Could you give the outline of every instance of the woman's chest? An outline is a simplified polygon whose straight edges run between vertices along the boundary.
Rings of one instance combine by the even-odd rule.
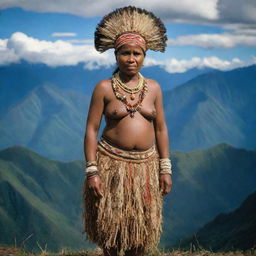
[[[104,109],[104,113],[107,118],[114,119],[120,119],[125,117],[126,116],[131,115],[127,108],[131,108],[133,106],[137,106],[139,99],[140,101],[140,96],[138,93],[135,98],[136,99],[131,99],[130,95],[128,94],[122,94],[126,96],[127,101],[126,103],[120,100],[113,94],[114,95],[109,95],[109,96],[105,103]],[[156,111],[154,103],[155,101],[154,96],[150,93],[146,93],[144,98],[137,110],[137,112],[147,119],[154,119],[156,116]],[[126,106],[129,105],[129,107]]]

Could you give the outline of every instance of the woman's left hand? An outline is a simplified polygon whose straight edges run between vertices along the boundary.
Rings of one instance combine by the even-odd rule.
[[[169,192],[170,194],[172,183],[171,175],[169,174],[160,174],[159,182],[161,193],[162,191],[162,195],[167,195]]]

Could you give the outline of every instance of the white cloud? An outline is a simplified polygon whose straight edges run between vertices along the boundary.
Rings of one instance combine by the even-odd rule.
[[[193,24],[218,26],[223,28],[229,30],[230,34],[226,33],[221,35],[200,35],[191,38],[192,40],[191,44],[200,46],[205,48],[220,47],[229,48],[237,45],[254,46],[255,38],[249,36],[248,32],[254,36],[256,32],[256,0],[168,0],[152,0],[148,1],[142,0],[107,0],[103,1],[99,0],[61,0],[61,5],[59,0],[46,0],[42,1],[36,0],[0,0],[0,9],[15,7],[20,7],[26,10],[30,10],[40,12],[44,12],[67,13],[77,15],[84,17],[89,17],[102,16],[117,8],[129,5],[134,5],[152,11],[166,22],[177,22]],[[190,39],[190,37],[181,37],[176,39],[170,40],[170,44],[178,45],[182,45],[185,40]],[[240,31],[240,36],[235,35],[238,30]],[[76,41],[70,41],[72,44]]]
[[[196,68],[200,69],[204,68],[208,68],[220,70],[225,71],[230,70],[241,67],[249,66],[255,64],[256,64],[256,56],[252,56],[250,60],[249,61],[245,61],[241,60],[238,58],[233,58],[232,60],[228,61],[229,60],[224,60],[215,56],[211,56],[211,57],[200,58],[198,57],[194,57],[190,59],[186,60],[187,59],[180,60],[173,58],[162,61],[158,61],[152,58],[150,58],[146,57],[145,61],[144,66],[159,66],[163,68],[169,73],[183,73],[191,69]]]
[[[60,0],[47,0],[41,1],[21,0],[2,0],[0,3],[0,9],[15,7],[20,7],[26,10],[29,10],[41,12],[51,12],[68,13],[85,17],[103,16],[104,15],[116,8],[131,5],[138,6],[155,12],[163,18],[172,20],[175,19],[186,19],[186,17],[197,19],[200,18],[212,20],[218,18],[218,0],[171,0],[167,1],[163,0],[153,0],[145,2],[144,0],[104,0],[106,1],[96,0],[93,1],[89,0],[62,0],[60,5]]]
[[[251,34],[232,33],[214,34],[204,34],[190,35],[180,36],[176,38],[168,40],[168,45],[171,46],[182,46],[189,45],[196,46],[204,48],[231,48],[239,45],[256,47],[256,32],[255,34],[251,33],[254,32],[250,30]]]
[[[206,67],[214,69],[223,70],[223,71],[230,70],[237,68],[254,64],[256,64],[256,59],[254,56],[249,62],[245,62],[237,58],[234,58],[230,61],[221,59],[215,56],[211,56],[213,57],[207,57],[203,58],[195,57],[189,60],[178,60],[174,58],[166,60],[162,64],[166,71],[170,73],[181,73],[185,72],[190,69],[195,68],[204,68]]]
[[[0,38],[0,57],[1,55],[0,61],[0,65],[7,65],[13,63],[15,63],[19,61],[19,57],[15,54],[14,49],[11,49],[7,48],[7,44],[8,40],[6,39],[1,40]]]
[[[229,60],[224,60],[215,56],[211,56],[211,57],[200,58],[198,57],[194,57],[188,60],[179,60],[175,58],[168,59],[163,61],[157,61],[151,58],[149,59],[146,58],[145,66],[160,66],[165,69],[168,73],[182,73],[194,68],[202,69],[203,68],[208,68],[220,70],[225,71],[230,70],[241,67],[248,66],[255,64],[256,64],[256,56],[252,56],[251,60],[247,62],[243,61],[238,58],[233,58],[232,60],[228,61]]]
[[[73,45],[67,41],[58,40],[54,42],[42,40],[40,40],[30,37],[25,34],[20,32],[15,32],[9,39],[1,40],[1,52],[3,52],[4,56],[8,56],[10,57],[5,57],[5,61],[0,60],[2,64],[7,64],[12,62],[16,62],[19,60],[25,60],[32,63],[43,63],[50,66],[76,65],[81,62],[84,63],[91,63],[98,67],[101,66],[107,66],[112,65],[115,61],[113,55],[112,57],[107,53],[100,54],[94,49],[93,45]]]
[[[50,35],[53,37],[73,37],[77,36],[77,34],[72,32],[55,32]]]
[[[8,39],[0,40],[0,52],[1,56],[0,61],[0,65],[6,65],[17,62],[20,60],[24,60],[33,63],[43,63],[49,66],[55,66],[76,65],[79,63],[84,63],[85,68],[90,70],[105,67],[109,67],[115,65],[115,60],[113,52],[111,51],[107,53],[100,54],[94,49],[93,45],[74,45],[66,41],[58,40],[54,42],[36,39],[28,36],[25,34],[20,32],[16,32]],[[170,73],[181,73],[193,68],[202,68],[207,67],[222,70],[228,70],[249,65],[256,64],[256,59],[255,55],[248,63],[237,58],[235,58],[229,61],[221,59],[215,56],[203,58],[195,57],[189,60],[178,60],[173,58],[162,61],[157,60],[153,58],[146,57],[144,65],[147,66],[160,66]]]
[[[38,0],[30,1],[32,0],[1,0],[0,5],[0,9],[15,7],[20,7],[26,10],[30,10],[40,12],[48,12],[67,13],[87,17],[101,16],[105,14],[115,8],[127,5],[129,1],[119,0],[107,0],[103,1],[97,0],[92,1],[90,0],[71,0],[73,1],[67,0],[46,0],[42,1]]]
[[[150,66],[155,66],[159,65],[160,66],[164,63],[155,59],[154,58],[146,57],[144,61],[144,66],[147,66],[145,67]]]
[[[61,5],[59,0],[46,0],[42,1],[36,0],[33,1],[29,0],[0,0],[0,9],[15,7],[20,7],[26,10],[30,10],[40,12],[48,12],[67,13],[87,17],[103,16],[104,15],[116,8],[124,6],[133,5],[147,9],[155,13],[166,20],[197,23],[195,22],[215,23],[224,24],[255,24],[256,20],[256,0],[175,0],[153,0],[149,1],[139,0],[104,0],[106,1],[96,0],[93,1],[89,0],[61,0]]]
[[[256,1],[254,0],[231,0],[233,1],[227,0],[219,0],[218,2],[218,6],[220,21],[224,23],[243,24],[255,24],[256,20]]]
[[[146,4],[144,0],[138,0],[136,1],[131,1],[130,0],[131,4],[135,4],[135,5],[152,11],[158,15],[162,18],[166,20],[178,21],[189,20],[197,20],[199,19],[214,20],[218,18],[218,0],[173,0],[166,1],[162,0],[153,0],[146,2]]]

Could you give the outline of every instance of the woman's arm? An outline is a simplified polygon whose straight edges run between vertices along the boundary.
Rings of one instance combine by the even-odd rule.
[[[92,95],[88,114],[85,133],[84,142],[84,152],[86,160],[87,161],[92,161],[96,160],[97,137],[97,136],[100,125],[101,120],[104,109],[104,83],[103,81],[99,83],[96,86]]]
[[[158,83],[155,82],[156,86],[156,95],[155,102],[156,114],[157,112],[156,117],[154,121],[155,134],[156,138],[156,142],[159,154],[160,159],[163,158],[168,158],[170,157],[169,150],[169,139],[167,126],[165,120],[163,107],[162,96],[162,92],[160,87]],[[164,195],[169,193],[171,190],[171,186],[172,182],[170,174],[160,174],[160,187]]]
[[[92,96],[89,110],[88,114],[85,134],[84,141],[84,152],[86,160],[91,162],[96,160],[97,138],[98,131],[100,126],[102,116],[104,109],[104,94],[105,96],[104,89],[104,81],[101,81],[101,82],[97,84],[95,88]],[[100,179],[98,175],[96,175],[87,180],[89,188],[92,190],[95,196],[102,196],[103,191],[102,190],[102,185]]]

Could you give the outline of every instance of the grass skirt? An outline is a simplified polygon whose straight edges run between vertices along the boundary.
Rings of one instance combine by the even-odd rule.
[[[98,143],[97,154],[97,158],[98,168],[103,186],[103,192],[104,196],[100,199],[95,197],[85,184],[84,191],[84,218],[85,230],[88,239],[103,248],[117,248],[121,251],[138,248],[152,249],[156,247],[160,239],[162,216],[162,196],[159,187],[159,157],[154,146],[146,151],[127,151],[114,147],[101,138]]]

